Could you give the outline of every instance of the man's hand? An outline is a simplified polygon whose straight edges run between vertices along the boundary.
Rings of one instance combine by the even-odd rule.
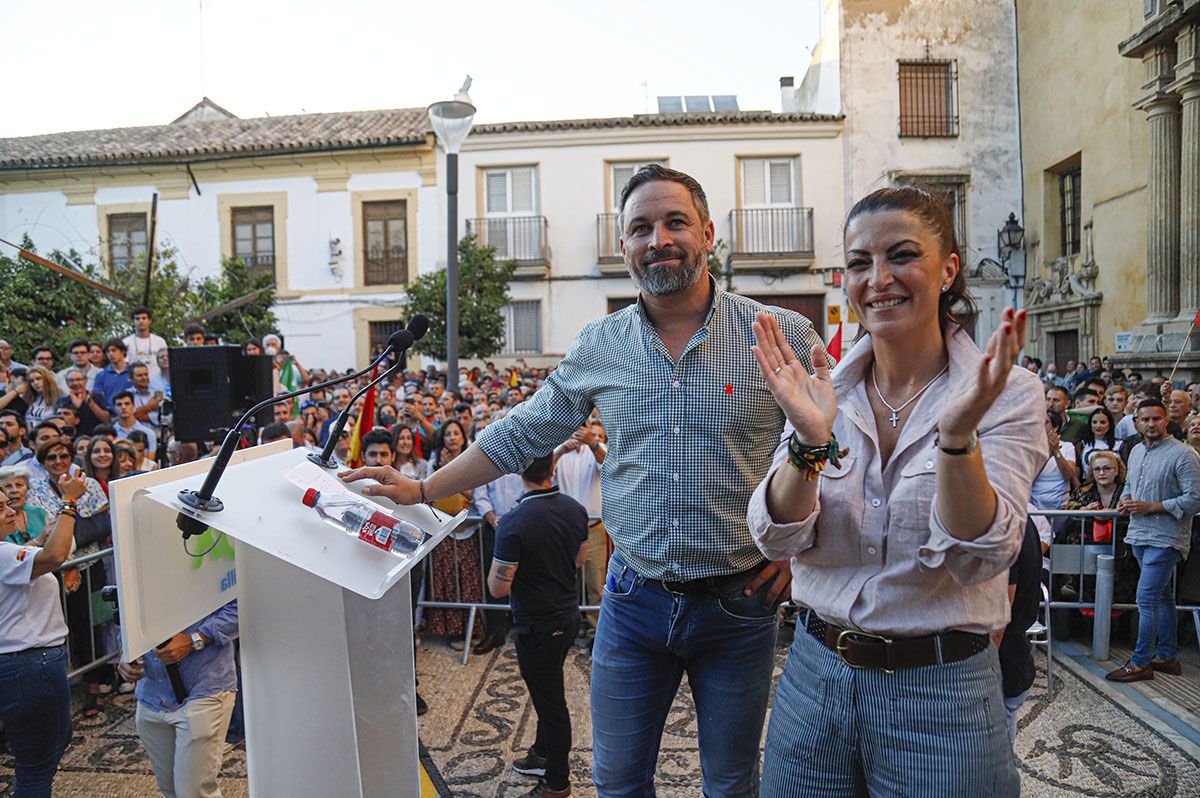
[[[782,561],[771,561],[747,584],[744,590],[744,595],[748,597],[754,594],[765,584],[774,580],[766,595],[763,607],[772,608],[782,602],[786,596],[791,582],[790,561],[784,560]]]
[[[369,496],[381,496],[389,499],[399,505],[413,505],[421,502],[420,485],[418,481],[404,476],[390,466],[380,466],[376,467],[365,467],[339,472],[338,476],[346,482],[352,482],[367,478],[372,479],[381,484],[365,486],[362,494]]]
[[[1047,433],[1049,444],[1049,450],[1050,456],[1056,456],[1060,451],[1061,438],[1057,430],[1049,429]]]
[[[596,445],[596,440],[590,426],[585,426],[573,434],[572,438],[581,444],[591,448]]]
[[[177,663],[192,653],[192,640],[189,634],[178,633],[160,647],[156,648],[155,651],[159,658],[164,664],[168,665]]]
[[[1143,515],[1161,512],[1166,510],[1160,502],[1144,502],[1125,497],[1120,500],[1117,509],[1119,513],[1130,515]]]
[[[144,677],[144,671],[140,659],[133,662],[118,662],[117,667],[118,673],[125,682],[131,683],[135,683]]]

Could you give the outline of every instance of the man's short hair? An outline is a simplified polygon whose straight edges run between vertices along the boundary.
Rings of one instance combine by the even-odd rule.
[[[1120,393],[1124,393],[1128,395],[1128,389],[1122,383],[1115,383],[1107,388],[1105,391],[1105,396],[1111,396]]]
[[[44,429],[50,429],[54,431],[56,435],[60,433],[59,427],[50,421],[45,420],[36,425],[32,432],[32,437],[36,439],[38,431]]]
[[[182,334],[185,339],[197,334],[204,335],[204,331],[201,326],[194,324],[188,324],[183,329]]]
[[[696,180],[686,173],[656,164],[649,164],[638,170],[620,191],[618,207],[619,218],[623,226],[623,212],[629,197],[636,189],[645,184],[653,182],[664,181],[679,183],[688,189],[702,223],[707,223],[710,218],[708,202],[704,190]]]
[[[15,410],[10,409],[6,409],[0,412],[0,417],[9,416],[16,418],[19,428],[27,429],[25,415]]]
[[[135,444],[140,443],[146,446],[150,445],[148,437],[144,431],[135,429],[127,433],[127,440],[131,443]]]
[[[46,352],[50,353],[53,358],[54,353],[52,349],[46,346],[38,346],[33,349],[32,352],[33,359],[36,360],[38,353],[45,351]]]
[[[127,346],[121,338],[113,337],[105,342],[103,348],[106,352],[110,348],[116,347],[122,352],[127,352]]]
[[[142,362],[138,361],[131,364],[129,368],[130,372],[137,369],[144,369],[149,371],[148,365]]]
[[[263,443],[284,439],[291,439],[291,433],[286,424],[278,423],[272,423],[265,426],[262,433],[262,441]]]
[[[1137,410],[1139,413],[1142,409],[1153,408],[1159,408],[1166,412],[1166,406],[1160,398],[1154,397],[1150,397],[1138,403]]]
[[[1061,412],[1054,410],[1047,410],[1047,418],[1056,430],[1061,428],[1063,424],[1063,415]]]
[[[139,306],[132,309],[130,313],[130,320],[134,319],[137,315],[144,314],[152,318],[153,318],[152,313],[148,307],[143,306]]]
[[[553,471],[554,461],[553,453],[538,458],[530,462],[522,473],[522,478],[531,483],[540,484],[545,482]]]
[[[93,428],[91,437],[94,438],[98,436],[116,437],[116,427],[110,423],[102,423],[94,426]]]
[[[69,352],[79,346],[84,346],[90,348],[90,342],[84,339],[78,338],[69,342],[67,346],[67,351]]]
[[[1070,394],[1066,388],[1060,385],[1051,385],[1046,388],[1046,392],[1057,391],[1062,393],[1065,398],[1070,398]]]
[[[1077,401],[1087,396],[1091,396],[1097,399],[1099,399],[1101,395],[1091,388],[1086,386],[1076,391],[1074,395],[1074,400]]]
[[[114,407],[118,400],[126,397],[131,403],[135,403],[133,393],[127,390],[123,390],[116,393],[112,398],[112,404]]]
[[[1036,365],[1039,371],[1043,367],[1043,362],[1039,358],[1035,357],[1031,357],[1027,360],[1029,365]]]
[[[391,434],[386,430],[380,429],[374,429],[362,437],[362,449],[364,453],[371,445],[382,445],[392,448]]]

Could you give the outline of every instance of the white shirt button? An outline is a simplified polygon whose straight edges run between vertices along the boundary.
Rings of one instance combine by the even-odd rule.
[[[677,389],[680,387],[681,382],[677,380],[672,382],[672,388]]]
[[[871,500],[871,504],[873,507],[877,507],[881,506],[882,503],[880,499],[876,498]]]
[[[674,519],[672,522],[672,526],[677,527],[681,524],[680,523],[678,519]]]
[[[679,481],[680,477],[679,472],[678,474],[677,472],[672,474],[672,479],[677,482]]]
[[[867,548],[867,553],[872,556],[876,555],[877,551],[877,547],[871,546]]]
[[[675,426],[673,430],[674,434],[679,434],[680,432],[680,428],[679,426]]]
[[[924,467],[926,469],[932,469],[934,466],[934,462],[931,460],[929,460],[925,462]]]

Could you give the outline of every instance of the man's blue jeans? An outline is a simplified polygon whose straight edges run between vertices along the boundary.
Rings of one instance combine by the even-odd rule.
[[[693,597],[667,591],[658,583],[642,578],[615,553],[610,561],[593,652],[591,703],[593,735],[593,774],[599,798],[618,798],[655,796],[654,775],[665,721],[683,674],[687,673],[696,709],[703,795],[712,798],[736,798],[758,796],[759,748],[771,684],[776,629],[774,608],[762,606],[769,584],[752,597]]]
[[[71,739],[70,692],[66,673],[67,659],[66,645],[47,648],[37,648],[9,654],[0,654],[0,720],[4,725],[9,747],[14,757],[14,783],[13,798],[49,798],[59,762]]]
[[[1146,668],[1155,654],[1162,660],[1175,660],[1178,655],[1176,610],[1172,577],[1176,566],[1181,558],[1181,553],[1174,548],[1132,544],[1131,548],[1141,568],[1136,594],[1139,619],[1137,642],[1131,661],[1138,668]]]

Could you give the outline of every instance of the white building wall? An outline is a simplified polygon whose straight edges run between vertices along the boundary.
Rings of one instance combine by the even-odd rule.
[[[982,0],[826,0],[821,41],[814,58],[812,85],[826,85],[830,38],[839,36],[838,61],[840,66],[841,106],[845,115],[845,200],[847,208],[874,189],[893,184],[896,173],[970,176],[966,201],[967,235],[960,245],[965,269],[976,267],[982,258],[997,259],[996,233],[1011,212],[1023,219],[1016,81],[1015,21],[1013,4]],[[928,58],[956,60],[959,132],[954,138],[900,138],[899,130],[898,60],[917,60]],[[993,283],[972,285],[980,301],[977,339],[984,342],[1000,318],[996,308],[1012,302],[1012,295]],[[814,111],[820,104],[817,93],[798,92],[818,106],[799,108]],[[1017,252],[1010,266],[1021,268],[1022,254]],[[839,9],[838,20],[830,20],[830,9]]]
[[[224,195],[284,192],[287,197],[287,219],[275,222],[286,231],[288,292],[276,304],[275,312],[288,348],[308,367],[346,368],[357,363],[359,349],[353,321],[355,309],[376,305],[397,306],[404,294],[355,291],[354,249],[360,245],[353,221],[351,192],[383,189],[410,189],[418,191],[416,231],[410,231],[410,241],[416,241],[419,270],[428,271],[444,248],[444,220],[437,187],[423,185],[420,173],[400,172],[351,173],[344,191],[320,191],[313,176],[277,177],[254,180],[199,180],[200,195],[190,189],[187,199],[159,199],[156,241],[177,248],[180,270],[198,279],[219,273],[222,246],[218,199]],[[93,204],[68,205],[65,192],[57,190],[17,194],[0,194],[0,236],[17,243],[27,231],[40,252],[75,248],[87,262],[99,263],[102,257],[98,206],[148,203],[157,188],[151,184],[98,188]],[[331,267],[329,238],[340,238],[342,254]]]
[[[656,128],[480,135],[469,139],[460,156],[460,233],[466,234],[466,220],[483,215],[481,170],[489,167],[537,165],[537,213],[547,218],[551,268],[549,280],[515,280],[509,289],[512,300],[538,299],[542,301],[542,357],[525,357],[530,362],[553,363],[564,354],[581,327],[607,313],[609,299],[632,298],[638,293],[628,275],[601,275],[597,257],[597,214],[612,212],[612,201],[605,189],[610,162],[659,160],[696,178],[706,191],[718,241],[731,242],[729,212],[738,206],[738,156],[795,155],[800,157],[799,205],[814,208],[814,264],[800,274],[762,276],[734,271],[734,288],[741,294],[821,294],[834,304],[840,303],[840,290],[825,289],[819,269],[840,265],[840,228],[843,212],[841,145],[837,123],[825,123],[820,137],[811,137],[811,123],[788,125],[774,123],[721,128]]]

